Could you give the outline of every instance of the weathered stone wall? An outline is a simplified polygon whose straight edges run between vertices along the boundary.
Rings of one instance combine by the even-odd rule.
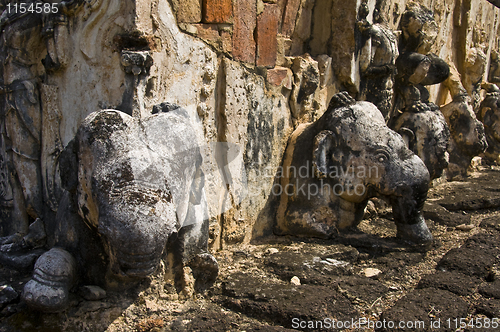
[[[219,248],[226,243],[249,241],[254,237],[271,232],[273,202],[269,199],[276,172],[281,162],[289,134],[301,123],[316,120],[324,111],[329,100],[336,92],[348,90],[354,97],[359,89],[356,24],[358,8],[362,1],[316,0],[103,0],[88,2],[71,17],[64,34],[58,35],[63,68],[47,75],[41,99],[44,105],[52,104],[55,122],[43,126],[46,137],[43,146],[65,145],[73,138],[79,125],[88,114],[100,109],[114,108],[142,117],[155,105],[166,101],[179,104],[188,111],[203,149],[206,190],[210,216],[212,248]],[[489,60],[491,52],[499,49],[500,10],[484,0],[420,0],[421,4],[434,11],[439,33],[432,51],[456,68],[466,88],[466,58],[473,48],[480,49]],[[369,21],[376,6],[384,14],[393,30],[397,30],[401,16],[409,0],[371,0],[366,3],[370,9]],[[153,61],[151,68],[143,71],[134,67],[127,71],[122,55],[126,50],[134,52],[148,52]],[[431,88],[431,100],[440,105],[451,99],[445,87],[438,85]]]
[[[282,157],[283,145],[289,133],[301,122],[315,120],[325,109],[326,104],[333,94],[346,89],[354,95],[358,92],[360,80],[358,66],[356,24],[358,8],[362,1],[314,0],[264,0],[240,1],[204,0],[201,15],[191,15],[200,19],[195,21],[184,19],[183,12],[197,11],[198,5],[188,1],[179,3],[176,13],[179,26],[182,31],[204,41],[220,56],[225,59],[219,67],[219,77],[225,77],[219,86],[218,114],[225,120],[216,127],[221,140],[242,145],[249,191],[255,193],[257,187],[260,194],[248,197],[220,217],[219,221],[222,231],[222,241],[250,240],[250,229],[254,229],[254,236],[271,231],[268,227],[268,212],[272,211],[272,202],[267,202],[273,180],[271,172],[264,176],[255,176],[267,165],[277,166]],[[434,11],[436,21],[439,27],[438,37],[431,51],[442,58],[461,73],[463,83],[466,88],[466,58],[471,49],[479,47],[490,58],[491,49],[498,48],[499,10],[486,1],[479,0],[445,1],[422,0],[417,2]],[[401,16],[410,1],[401,0],[385,1],[369,0],[370,13],[367,19],[371,21],[374,8],[378,8],[386,18],[391,29],[397,32]],[[431,87],[431,100],[441,105],[452,100],[448,91],[442,84]],[[309,65],[318,72],[320,83],[306,91],[304,81],[311,81]],[[242,169],[231,169],[232,179],[242,178]],[[260,126],[251,125],[250,118],[259,113]],[[309,97],[297,100],[301,88]],[[215,17],[208,8],[218,8],[219,17]],[[262,90],[256,94],[255,86]],[[267,203],[266,209],[260,210]]]

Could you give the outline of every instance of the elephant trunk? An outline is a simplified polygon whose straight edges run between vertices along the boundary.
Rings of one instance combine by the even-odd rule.
[[[433,238],[425,222],[422,210],[427,197],[430,180],[428,171],[419,159],[422,167],[404,168],[412,170],[413,174],[408,174],[407,178],[410,183],[402,183],[397,190],[395,195],[391,195],[389,199],[393,212],[395,222],[397,226],[397,237],[417,243],[430,243]]]
[[[402,196],[393,196],[390,200],[393,210],[394,220],[399,224],[414,224],[419,222],[419,215],[420,215],[427,197],[428,183],[421,183],[409,187],[405,190]]]

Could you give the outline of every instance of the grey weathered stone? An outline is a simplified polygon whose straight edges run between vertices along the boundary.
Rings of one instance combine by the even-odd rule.
[[[9,171],[12,176],[0,178],[1,200],[12,206],[10,232],[17,232],[23,235],[27,234],[29,224],[33,219],[45,217],[45,204],[55,211],[60,190],[57,186],[56,161],[60,152],[58,108],[59,99],[51,93],[57,90],[57,86],[46,84],[40,78],[44,73],[53,74],[65,68],[67,64],[65,50],[68,39],[68,17],[73,15],[76,8],[81,7],[81,1],[63,1],[55,5],[59,15],[47,15],[43,13],[27,11],[28,15],[20,15],[17,11],[5,9],[0,19],[2,30],[0,52],[2,63],[1,93],[5,96],[5,102],[1,104],[2,114],[1,123],[2,159],[1,172]],[[24,3],[28,9],[36,3],[31,0]]]
[[[449,89],[452,100],[440,109],[450,129],[451,138],[449,146],[450,158],[447,173],[448,180],[466,176],[472,158],[483,152],[487,146],[483,125],[477,119],[474,111],[479,105],[479,98],[480,86],[486,63],[486,57],[480,48],[469,47],[461,65],[463,72],[460,76],[453,63],[451,71],[445,61],[430,52],[438,34],[438,27],[432,11],[418,4],[413,4],[408,6],[402,17],[400,25],[403,32],[400,45],[403,54],[399,59],[398,74],[401,78],[398,82],[398,89],[404,101],[403,106],[399,108],[403,111],[421,112],[429,109],[436,110],[436,105],[429,102],[429,93],[424,86],[443,82],[444,86]],[[426,63],[428,68],[416,82],[413,71],[409,71],[405,80],[405,66],[411,68],[411,63],[421,61],[417,69]],[[441,173],[438,165],[432,165],[431,168],[438,170],[433,178]],[[425,160],[424,154],[418,154]],[[432,132],[426,136],[432,137]],[[428,167],[431,163],[425,162]]]
[[[400,50],[402,53],[411,52],[417,52],[421,54],[428,54],[437,38],[439,28],[434,18],[434,13],[427,8],[415,2],[410,2],[407,6],[405,11],[401,17],[400,25],[402,33],[400,44]]]
[[[30,248],[35,248],[43,246],[45,243],[46,238],[46,234],[45,230],[44,223],[39,217],[34,222],[30,224],[28,234],[22,239],[23,243],[23,246]]]
[[[408,149],[400,136],[386,126],[384,119],[380,112],[373,104],[366,102],[354,102],[345,92],[334,96],[327,111],[316,122],[299,126],[290,138],[281,171],[277,176],[281,182],[272,189],[274,194],[280,195],[276,231],[280,234],[291,234],[301,236],[332,237],[341,229],[355,226],[361,221],[368,199],[377,193],[387,197],[392,205],[399,236],[412,241],[425,242],[432,240],[432,236],[427,227],[421,211],[426,198],[429,181],[429,174],[423,162]]]
[[[483,124],[477,119],[474,113],[471,100],[467,94],[455,97],[451,103],[440,108],[449,125],[451,137],[449,149],[450,155],[450,162],[447,172],[447,176],[450,180],[456,177],[463,177],[467,175],[467,172],[473,157],[479,155],[487,149],[488,145]]]
[[[429,93],[425,86],[438,83],[446,79],[449,74],[449,67],[444,61],[432,55],[425,55],[410,50],[397,57],[396,64],[398,72],[396,78],[396,95],[393,113],[389,121],[389,126],[403,135],[405,130],[409,135],[406,139],[409,148],[423,160],[430,173],[432,179],[439,177],[448,165],[448,158],[447,149],[450,135],[448,126],[437,105],[429,101]],[[417,41],[409,41],[408,45],[402,44],[407,48]],[[422,43],[427,43],[424,37]]]
[[[40,249],[20,250],[17,246],[13,252],[0,252],[0,264],[11,267],[19,271],[28,271],[32,270],[36,260],[46,251],[44,249]]]
[[[500,58],[498,50],[492,50],[490,60],[490,66],[488,74],[488,82],[497,84],[500,83]]]

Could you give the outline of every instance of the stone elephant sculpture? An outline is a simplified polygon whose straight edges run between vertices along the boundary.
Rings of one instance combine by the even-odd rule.
[[[67,190],[61,202],[55,222],[46,225],[50,245],[54,248],[39,258],[36,264],[33,279],[26,284],[23,296],[28,305],[38,310],[49,311],[63,310],[67,305],[67,293],[74,283],[70,276],[79,276],[79,284],[96,285],[109,289],[126,287],[154,273],[167,253],[172,254],[175,266],[190,266],[198,286],[209,285],[214,282],[218,272],[217,261],[207,252],[208,234],[208,219],[201,167],[202,160],[197,140],[186,111],[174,105],[165,103],[155,108],[159,113],[142,119],[134,118],[117,110],[104,110],[90,114],[83,122],[74,139],[65,149],[60,160],[62,186]]]
[[[488,145],[483,124],[477,119],[472,106],[472,101],[464,90],[464,93],[455,97],[450,103],[441,107],[441,110],[450,128],[451,138],[448,150],[450,154],[449,165],[447,171],[447,176],[450,180],[456,178],[466,177],[468,168],[473,157],[482,153],[487,149]]]
[[[419,112],[404,112],[398,115],[392,123],[391,128],[401,134],[410,150],[411,150],[421,158],[429,171],[431,180],[440,177],[449,164],[449,156],[448,149],[450,137],[450,132],[446,121],[442,113],[438,110],[430,110]]]
[[[289,140],[282,167],[279,172],[279,189],[273,188],[273,194],[280,194],[277,214],[276,233],[327,238],[336,234],[338,230],[356,226],[361,221],[369,198],[378,195],[385,197],[392,205],[398,237],[418,243],[429,243],[433,238],[424,220],[421,210],[426,199],[430,179],[428,171],[421,159],[407,148],[403,139],[399,134],[388,128],[380,111],[370,102],[356,102],[345,93],[334,95],[327,110],[322,117],[313,123],[303,124],[296,129]]]
[[[483,83],[482,88],[486,90],[487,93],[485,98],[481,103],[477,115],[478,119],[483,122],[488,145],[488,147],[484,153],[487,160],[499,163],[500,151],[500,89],[495,84],[487,83]]]

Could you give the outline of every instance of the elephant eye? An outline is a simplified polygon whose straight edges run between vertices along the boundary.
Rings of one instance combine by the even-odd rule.
[[[384,163],[389,160],[389,156],[387,152],[382,150],[383,151],[379,150],[376,154],[376,158],[377,162],[382,163]]]

